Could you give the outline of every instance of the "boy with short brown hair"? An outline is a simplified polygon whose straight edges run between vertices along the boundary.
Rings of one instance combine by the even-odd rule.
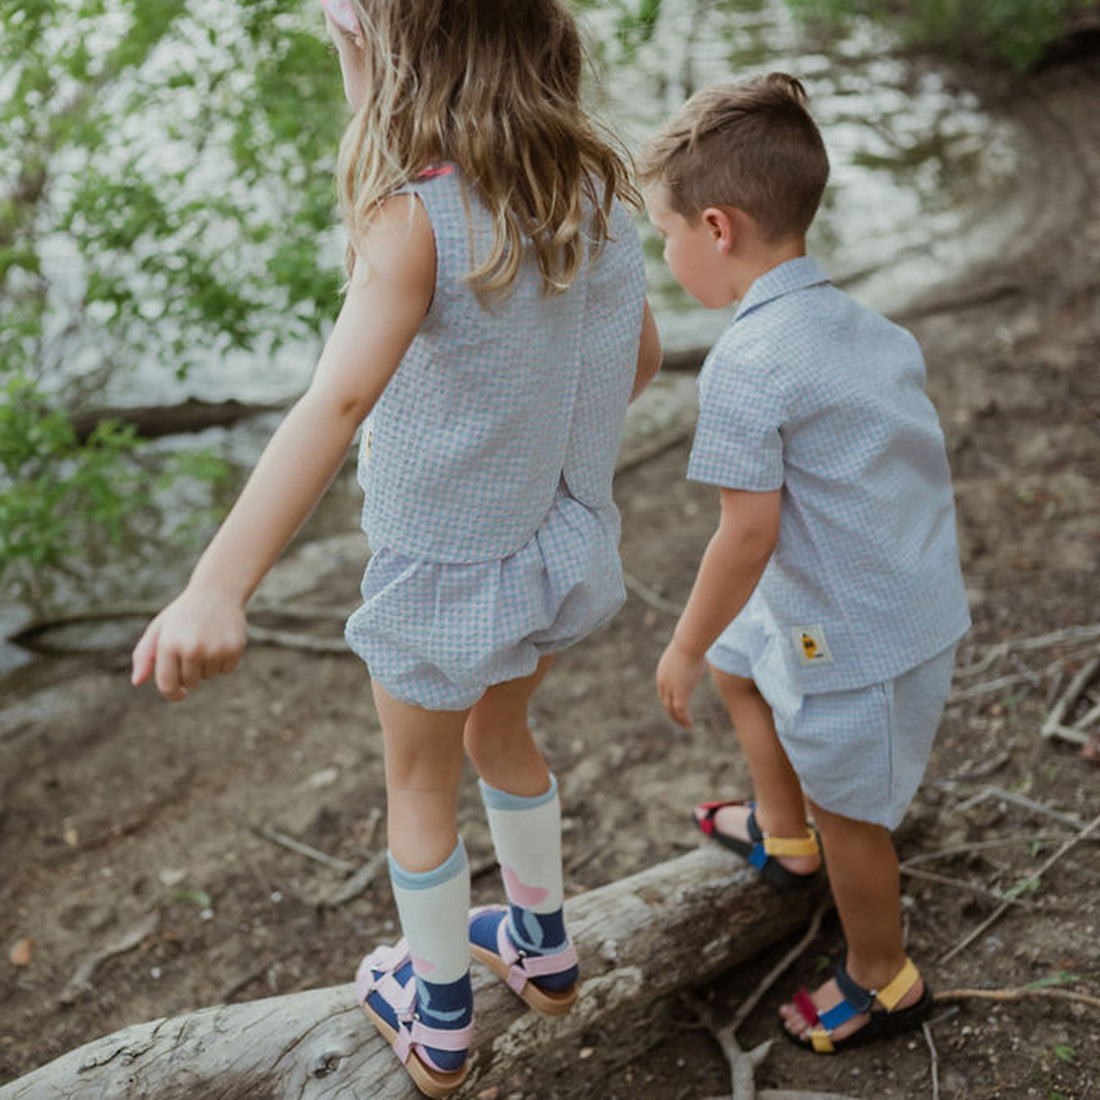
[[[919,784],[948,692],[956,645],[970,624],[954,529],[954,505],[942,432],[924,389],[924,362],[914,337],[832,286],[822,268],[806,255],[805,239],[828,177],[828,157],[797,78],[776,73],[703,90],[643,149],[639,165],[651,221],[665,238],[665,258],[678,282],[708,307],[740,306],[699,374],[700,413],[687,476],[721,488],[721,519],[701,561],[691,595],[656,671],[659,695],[674,720],[691,727],[688,701],[708,662],[752,772],[755,802],[717,801],[697,806],[694,821],[703,832],[746,858],[777,889],[796,889],[812,881],[822,861],[816,836],[807,825],[807,802],[820,835],[848,950],[836,976],[810,995],[800,991],[782,1011],[787,1036],[808,1049],[827,1052],[921,1024],[931,1008],[931,993],[903,949],[897,857],[890,837]]]

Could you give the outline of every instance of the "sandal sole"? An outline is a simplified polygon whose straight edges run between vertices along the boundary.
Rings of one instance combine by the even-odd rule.
[[[569,989],[561,991],[544,991],[529,980],[518,995],[529,1007],[546,1016],[560,1016],[568,1013],[577,999],[579,988],[576,983]],[[489,969],[499,978],[506,982],[509,976],[510,968],[498,954],[475,943],[470,943],[470,954]]]
[[[443,1073],[434,1070],[421,1061],[414,1050],[410,1050],[409,1058],[404,1065],[411,1078],[421,1092],[434,1100],[441,1100],[446,1097],[464,1082],[468,1072],[468,1066],[451,1073]],[[392,1048],[398,1034],[393,1027],[367,1004],[361,1002],[360,1006],[382,1036]]]

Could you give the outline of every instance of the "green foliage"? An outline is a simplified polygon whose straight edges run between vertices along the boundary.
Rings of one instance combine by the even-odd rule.
[[[1045,50],[1062,31],[1068,19],[1089,7],[1089,0],[787,0],[790,7],[807,22],[828,27],[844,23],[855,16],[869,16],[890,27],[909,45],[955,55],[969,54],[999,59],[1022,71],[1041,58]]]
[[[72,432],[66,410],[93,402],[107,380],[117,381],[138,364],[160,363],[170,378],[228,351],[246,350],[262,361],[288,340],[311,336],[337,305],[341,277],[334,228],[333,160],[346,115],[337,65],[325,43],[319,5],[305,0],[74,0],[0,0],[0,584],[42,569],[75,566],[92,530],[117,541],[129,519],[150,501],[133,433],[107,425],[82,442]],[[189,467],[186,476],[219,477],[205,460]]]
[[[136,470],[122,461],[134,444],[132,431],[109,423],[100,424],[84,444],[78,443],[67,415],[51,406],[39,390],[24,377],[10,377],[0,392],[0,544],[0,576],[17,564],[35,571],[58,565],[83,544],[90,531],[101,532],[117,544],[127,515],[147,502]]]

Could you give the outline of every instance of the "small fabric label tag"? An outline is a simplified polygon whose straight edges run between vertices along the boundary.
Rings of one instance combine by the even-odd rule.
[[[819,624],[791,627],[791,632],[794,642],[796,653],[800,663],[805,666],[831,662],[833,658],[826,639],[823,627]]]

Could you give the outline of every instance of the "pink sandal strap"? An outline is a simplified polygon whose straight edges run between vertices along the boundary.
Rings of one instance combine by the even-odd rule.
[[[497,951],[501,958],[509,967],[509,973],[505,983],[519,995],[530,979],[558,974],[578,964],[577,953],[571,940],[567,940],[565,948],[556,953],[544,955],[531,955],[516,949],[507,933],[508,919],[500,920],[497,930]]]
[[[403,1065],[414,1047],[425,1046],[441,1050],[460,1052],[468,1049],[473,1031],[472,1021],[463,1027],[452,1029],[440,1029],[422,1023],[417,1012],[417,997],[415,976],[402,987],[395,979],[394,972],[410,960],[410,954],[407,942],[403,939],[394,945],[378,947],[363,959],[358,969],[355,982],[357,999],[360,1005],[366,1005],[367,997],[372,992],[376,993],[394,1010],[398,1025],[392,1047]],[[425,1052],[420,1057],[434,1065]]]

